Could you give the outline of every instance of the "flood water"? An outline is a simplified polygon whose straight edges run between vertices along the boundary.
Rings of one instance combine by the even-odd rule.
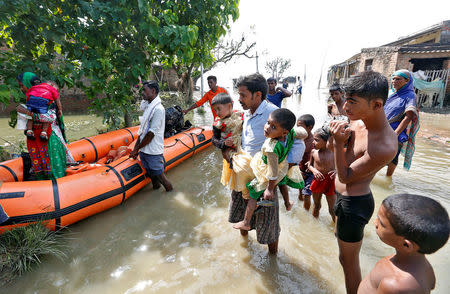
[[[166,173],[176,189],[172,192],[153,191],[149,185],[133,196],[123,205],[89,218],[70,227],[66,233],[71,250],[66,261],[46,259],[40,267],[16,280],[13,285],[0,290],[7,293],[225,293],[345,293],[344,276],[339,263],[337,242],[333,234],[333,225],[327,211],[326,201],[322,200],[322,211],[318,220],[303,209],[297,199],[297,192],[291,189],[290,194],[295,203],[294,208],[287,213],[282,205],[280,211],[281,236],[279,242],[279,254],[275,257],[267,255],[267,247],[257,243],[254,230],[245,238],[227,222],[228,205],[230,192],[219,183],[222,159],[218,151],[211,147]],[[384,177],[385,168],[376,176],[372,185],[377,210],[382,200],[390,194],[408,192],[429,196],[439,201],[450,211],[448,167],[450,163],[450,147],[429,141],[419,137],[411,170],[407,172],[398,167],[392,181]],[[393,253],[392,249],[380,241],[375,232],[373,222],[375,215],[365,230],[365,236],[360,256],[362,272],[364,277],[380,258]],[[302,100],[298,97],[289,98],[286,105],[297,114],[312,113],[317,119],[316,125],[320,125],[326,114],[326,93],[304,93]],[[448,293],[450,282],[448,278],[450,247],[448,245],[428,257],[435,270],[437,281],[435,293]],[[195,115],[194,120],[198,125],[211,124],[210,112],[206,108],[207,114],[203,116]]]

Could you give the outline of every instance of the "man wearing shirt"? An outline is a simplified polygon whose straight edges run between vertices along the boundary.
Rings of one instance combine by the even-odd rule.
[[[210,105],[214,119],[217,115],[211,103],[212,100],[217,94],[222,93],[227,93],[227,92],[224,88],[217,86],[217,78],[214,76],[208,76],[207,79],[210,90],[198,101],[192,105],[189,109],[185,110],[183,110],[184,115],[185,114],[194,109],[201,106],[206,102],[208,101]]]
[[[143,99],[141,104],[141,108],[144,112],[142,117],[140,117],[140,127],[138,131],[139,136],[133,150],[130,154],[130,158],[136,159],[139,154],[142,165],[151,179],[154,189],[158,189],[162,184],[166,191],[170,191],[174,188],[167,178],[164,173],[164,159],[163,155],[164,145],[165,110],[161,103],[161,100],[158,94],[159,92],[159,84],[155,81],[147,81],[143,83],[142,91]]]
[[[268,78],[267,80],[268,88],[267,99],[279,108],[281,107],[281,104],[283,99],[291,96],[292,92],[288,90],[281,87],[276,88],[277,82],[274,78]]]
[[[253,74],[243,78],[238,83],[239,101],[244,111],[245,109],[242,134],[242,149],[253,157],[261,148],[266,138],[264,134],[264,127],[271,112],[278,108],[266,100],[267,87],[267,83],[264,77],[259,74]],[[276,202],[274,206],[267,207],[261,206],[257,208],[251,220],[250,225],[252,229],[256,229],[257,241],[261,244],[267,244],[270,254],[276,254],[278,249],[278,239],[280,235],[278,198],[276,194],[274,200]],[[229,222],[235,223],[243,221],[247,203],[242,196],[242,192],[232,190],[229,214]],[[241,235],[247,235],[248,231],[241,230]]]

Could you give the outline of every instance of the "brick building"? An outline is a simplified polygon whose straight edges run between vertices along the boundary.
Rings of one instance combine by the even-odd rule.
[[[422,71],[428,82],[439,80],[443,81],[445,92],[430,97],[428,102],[429,106],[442,106],[444,101],[444,96],[450,96],[450,90],[449,74],[450,70],[450,20],[446,20],[421,31],[382,46],[373,48],[363,48],[361,52],[341,63],[331,66],[328,72],[328,84],[338,83],[342,83],[353,74],[367,70],[373,70],[381,73],[389,79],[393,72],[399,69],[407,69],[413,72]]]

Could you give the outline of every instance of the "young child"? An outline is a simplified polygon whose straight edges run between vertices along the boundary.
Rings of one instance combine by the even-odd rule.
[[[328,104],[328,113],[330,117],[333,117],[342,115],[346,115],[345,111],[344,110],[344,104],[345,102],[344,93],[341,88],[339,84],[333,84],[329,89],[329,91],[330,95],[334,102]]]
[[[398,149],[397,137],[387,121],[383,106],[387,98],[388,90],[388,83],[386,78],[378,72],[368,71],[353,76],[347,81],[344,87],[346,98],[344,109],[351,122],[343,121],[330,121],[330,132],[333,137],[334,156],[337,176],[335,180],[335,185],[337,198],[334,209],[336,217],[336,235],[338,239],[339,253],[339,259],[344,271],[347,293],[356,293],[361,279],[361,273],[359,263],[359,254],[364,234],[364,228],[372,216],[374,208],[374,201],[370,188],[370,183],[377,172],[394,158]]]
[[[298,200],[304,201],[304,208],[309,211],[311,200],[310,198],[312,194],[310,190],[310,186],[314,177],[311,171],[309,171],[308,166],[310,160],[311,154],[313,147],[313,143],[314,139],[313,137],[312,130],[315,124],[315,120],[313,116],[309,114],[306,114],[299,117],[297,121],[297,126],[303,127],[307,132],[307,136],[304,140],[305,145],[305,149],[304,154],[301,161],[299,165],[305,183],[305,187],[299,190]]]
[[[302,158],[305,151],[305,145],[304,140],[308,135],[306,131],[303,127],[299,126],[295,129],[296,136],[293,143],[292,147],[287,157],[288,166],[288,170],[287,175],[278,185],[283,198],[286,209],[288,211],[292,210],[293,202],[289,198],[289,193],[288,186],[297,189],[302,189],[304,185],[303,177],[299,168],[299,164]],[[289,179],[297,179],[293,181]]]
[[[269,116],[268,120],[264,127],[264,132],[266,139],[262,147],[260,152],[256,153],[252,159],[250,165],[256,178],[246,185],[251,197],[248,202],[245,214],[244,220],[233,225],[234,228],[244,230],[250,230],[250,221],[257,204],[257,200],[262,196],[264,200],[258,203],[261,205],[273,205],[272,199],[274,198],[276,185],[283,180],[287,173],[288,169],[288,164],[286,158],[289,152],[292,147],[295,136],[295,132],[293,128],[295,124],[295,115],[288,109],[281,108],[273,111]],[[296,179],[290,179],[295,182]]]
[[[381,259],[361,283],[357,293],[429,293],[435,288],[435,275],[432,267],[424,255],[433,253],[445,245],[449,237],[449,216],[446,210],[436,201],[427,197],[408,194],[396,194],[384,199],[379,209],[375,224],[376,232],[381,241],[395,249],[395,254]]]
[[[318,129],[314,133],[314,148],[311,154],[311,158],[309,166],[309,170],[313,173],[314,177],[311,184],[310,189],[312,193],[314,205],[313,206],[313,216],[317,218],[319,217],[319,213],[321,206],[321,202],[322,194],[325,194],[327,200],[329,212],[334,223],[335,221],[335,215],[333,211],[333,207],[336,199],[334,181],[335,175],[334,156],[333,152],[328,144],[329,136],[329,132],[323,127]]]
[[[238,191],[243,191],[243,196],[246,200],[249,198],[247,189],[244,184],[239,185],[236,174],[233,170],[231,163],[231,158],[240,152],[243,117],[243,112],[233,111],[233,102],[231,97],[226,93],[220,93],[212,99],[211,104],[217,115],[213,124],[213,135],[212,142],[217,148],[221,149],[223,158],[223,165],[221,183],[231,189],[238,189]]]
[[[54,103],[56,104],[58,117],[60,117],[62,113],[62,107],[59,98],[59,93],[55,86],[57,87],[55,83],[51,82],[40,83],[40,80],[36,77],[34,80],[33,86],[29,88],[26,94],[27,100],[26,105],[28,110],[34,113],[44,114],[48,112],[51,104]],[[33,139],[35,135],[32,129],[33,127],[33,119],[28,119],[25,133],[28,138]],[[49,122],[42,122],[42,131],[40,135],[41,140],[48,141],[48,135],[46,132],[49,126]],[[32,73],[23,73],[22,81],[26,75]]]

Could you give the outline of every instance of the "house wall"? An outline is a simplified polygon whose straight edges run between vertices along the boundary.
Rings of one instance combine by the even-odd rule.
[[[379,72],[388,77],[395,71],[398,57],[397,47],[381,47],[375,48],[363,49],[361,55],[359,66],[359,73],[365,70],[366,61],[372,59],[372,70]]]

